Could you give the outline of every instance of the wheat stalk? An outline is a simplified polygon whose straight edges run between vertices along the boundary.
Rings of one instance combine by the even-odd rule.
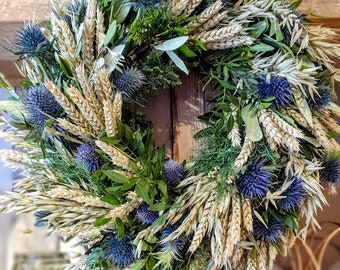
[[[252,211],[251,202],[249,199],[245,199],[242,203],[242,213],[243,225],[247,232],[252,232],[253,230],[253,224]]]
[[[189,252],[194,253],[197,249],[201,243],[206,233],[208,228],[209,218],[211,218],[211,209],[213,204],[216,199],[216,198],[213,194],[215,193],[212,193],[212,194],[207,201],[204,206],[202,216],[199,221],[199,223],[198,228],[197,228],[193,238],[190,246],[188,249]]]
[[[185,18],[190,16],[198,5],[200,5],[200,3],[204,0],[189,0],[189,2],[184,11],[183,15]]]
[[[93,68],[95,56],[94,45],[95,37],[96,19],[96,15],[97,5],[96,0],[88,0],[87,5],[86,12],[84,20],[84,28],[82,38],[83,38],[82,55],[85,66],[91,71]]]
[[[226,40],[222,41],[209,42],[205,43],[205,47],[208,49],[215,50],[223,50],[225,49],[238,47],[240,46],[251,45],[254,43],[254,39],[250,37],[242,35],[238,35],[231,37]]]
[[[321,145],[326,149],[332,149],[331,143],[327,137],[327,133],[325,129],[323,127],[319,120],[317,120],[314,116],[313,121],[313,126],[311,129],[312,134],[313,134]]]
[[[75,87],[70,87],[66,90],[70,97],[80,110],[85,118],[90,124],[93,128],[95,132],[96,135],[100,134],[105,128],[104,124],[103,123],[102,115],[97,115],[88,102]]]
[[[90,140],[90,138],[94,138],[95,137],[93,133],[91,133],[83,128],[76,125],[63,118],[58,118],[57,121],[58,125],[63,129],[68,132],[86,141]]]
[[[129,165],[130,161],[130,159],[128,155],[124,152],[115,146],[111,145],[109,145],[101,141],[98,140],[95,142],[97,146],[107,154],[111,159],[112,163],[125,169],[129,171],[132,171]]]
[[[218,29],[215,29],[193,35],[193,38],[199,40],[204,43],[208,43],[223,42],[229,39],[242,31],[243,27],[239,24],[233,24],[233,25],[222,27]]]
[[[100,53],[104,48],[105,31],[106,30],[105,27],[104,23],[105,23],[104,13],[98,8],[97,11],[96,30],[96,37],[97,51],[99,55]]]
[[[188,24],[189,32],[190,33],[194,32],[195,31],[200,31],[200,27],[205,23],[215,16],[219,15],[218,12],[223,8],[223,4],[221,0],[218,0],[215,2],[198,15],[196,19],[192,21]],[[204,30],[208,30],[210,29],[206,29]]]
[[[81,88],[85,98],[86,98],[88,102],[97,115],[102,115],[103,111],[99,102],[95,94],[93,87],[88,78],[87,73],[83,64],[80,64],[76,66],[75,71],[77,77]]]
[[[48,81],[45,85],[47,88],[54,96],[57,101],[62,107],[67,114],[72,120],[75,123],[86,130],[90,133],[93,133],[93,129],[90,125],[76,109],[66,97],[54,83],[50,81]]]
[[[121,120],[122,116],[122,110],[123,100],[122,93],[118,92],[119,93],[116,93],[113,103],[113,110],[115,118]]]
[[[239,154],[234,163],[233,168],[236,171],[240,171],[242,167],[248,160],[255,146],[254,142],[252,141],[247,137],[246,137],[243,145]]]
[[[111,101],[105,100],[103,105],[104,105],[103,111],[104,111],[105,124],[107,136],[111,137],[116,135],[117,133],[117,127],[116,118],[113,105]]]

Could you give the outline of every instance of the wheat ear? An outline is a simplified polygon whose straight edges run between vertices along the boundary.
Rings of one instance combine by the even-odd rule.
[[[80,110],[85,118],[90,124],[93,128],[96,133],[95,134],[97,135],[104,130],[105,126],[104,126],[102,117],[104,116],[98,115],[96,113],[85,98],[83,97],[79,91],[79,90],[74,87],[71,87],[67,88],[67,93],[68,93],[70,97]]]
[[[48,81],[45,85],[47,88],[54,96],[57,101],[62,107],[67,114],[72,120],[75,123],[86,130],[90,133],[93,133],[93,129],[91,126],[76,109],[66,97],[54,83],[50,81]]]
[[[172,17],[170,18],[175,18],[182,14],[188,5],[190,0],[171,0],[169,4],[169,15]]]
[[[240,171],[243,165],[246,163],[250,156],[255,146],[254,142],[252,141],[247,137],[246,137],[243,145],[239,154],[234,163],[233,168],[236,171]]]
[[[82,51],[82,55],[85,66],[91,71],[93,68],[95,56],[94,45],[95,36],[96,20],[96,16],[97,4],[95,0],[89,0],[88,2],[87,0],[87,5],[86,12],[84,20],[83,41]]]
[[[198,15],[196,19],[192,21],[188,24],[189,32],[190,33],[197,31],[201,32],[200,31],[200,28],[204,23],[208,21],[215,16],[219,14],[217,13],[223,8],[223,4],[221,0],[218,0],[211,5]],[[210,29],[206,29],[204,30],[208,30]]]
[[[321,145],[326,149],[332,149],[331,143],[327,137],[327,133],[320,122],[320,121],[315,118],[313,118],[313,126],[311,129],[311,131]]]
[[[198,33],[192,37],[198,40],[199,40],[204,43],[208,43],[223,42],[227,40],[241,32],[243,28],[240,24],[233,24],[233,25],[222,27],[218,29],[216,29],[210,30],[202,33]]]
[[[215,50],[223,50],[225,49],[238,47],[242,46],[251,45],[254,43],[254,39],[248,36],[241,35],[238,35],[231,37],[226,40],[221,41],[209,42],[205,43],[205,47],[208,49]]]
[[[116,118],[113,105],[111,101],[105,100],[103,105],[104,107],[104,114],[106,130],[107,136],[112,137],[110,136],[115,136],[117,132],[117,127]]]
[[[183,14],[184,17],[189,17],[193,12],[198,5],[200,5],[200,3],[204,0],[189,0],[189,4],[186,7]]]
[[[68,132],[86,141],[87,141],[91,138],[93,138],[95,137],[93,133],[91,133],[83,128],[70,122],[63,118],[58,118],[57,121],[58,125],[63,129]]]

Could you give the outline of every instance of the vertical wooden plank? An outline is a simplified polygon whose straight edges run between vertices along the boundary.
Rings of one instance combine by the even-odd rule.
[[[157,146],[161,146],[165,143],[166,149],[166,156],[171,159],[173,155],[172,135],[173,137],[173,128],[171,112],[171,99],[170,88],[162,91],[157,94],[149,94],[146,98],[147,101],[146,106],[146,113],[150,120],[152,121],[154,130],[154,139]]]
[[[196,75],[192,73],[188,76],[181,76],[182,84],[174,88],[172,92],[173,124],[173,132],[174,144],[173,151],[174,159],[180,162],[188,159],[195,154],[195,151],[198,147],[198,143],[193,137],[193,135],[204,127],[204,123],[198,120],[197,117],[206,112],[206,108],[205,93],[202,91],[201,86]]]

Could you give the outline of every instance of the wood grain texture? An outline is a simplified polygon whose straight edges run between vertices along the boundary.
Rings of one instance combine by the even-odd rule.
[[[149,119],[152,121],[154,129],[154,139],[157,146],[162,146],[164,143],[166,147],[166,154],[167,158],[173,158],[173,131],[171,101],[171,90],[167,89],[156,94],[149,94],[146,98],[147,101],[146,106],[146,113]]]

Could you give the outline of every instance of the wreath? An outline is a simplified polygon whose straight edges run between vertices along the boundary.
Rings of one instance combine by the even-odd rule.
[[[277,253],[285,254],[297,237],[305,237],[309,226],[317,226],[315,211],[327,202],[321,190],[327,184],[332,192],[340,177],[340,147],[334,138],[340,131],[340,127],[333,118],[340,115],[340,109],[335,103],[334,81],[339,78],[332,59],[340,57],[340,45],[335,42],[337,35],[332,29],[311,24],[296,10],[301,1],[265,0],[214,1],[210,0],[78,0],[66,7],[55,1],[50,19],[46,24],[27,22],[10,49],[19,56],[23,89],[13,89],[3,78],[0,85],[11,93],[10,99],[1,103],[1,108],[6,114],[1,119],[0,137],[14,144],[15,150],[1,150],[1,159],[12,167],[22,169],[23,178],[15,182],[14,190],[0,197],[1,212],[34,212],[37,227],[45,226],[67,238],[78,237],[85,249],[81,262],[70,263],[69,268],[85,269],[271,269]],[[200,75],[203,91],[208,86],[212,88],[211,109],[199,118],[206,126],[194,136],[201,143],[194,157],[185,163],[166,158],[165,147],[154,147],[152,126],[142,111],[145,94],[180,84],[180,74],[190,71]],[[303,217],[304,225],[298,223]]]

